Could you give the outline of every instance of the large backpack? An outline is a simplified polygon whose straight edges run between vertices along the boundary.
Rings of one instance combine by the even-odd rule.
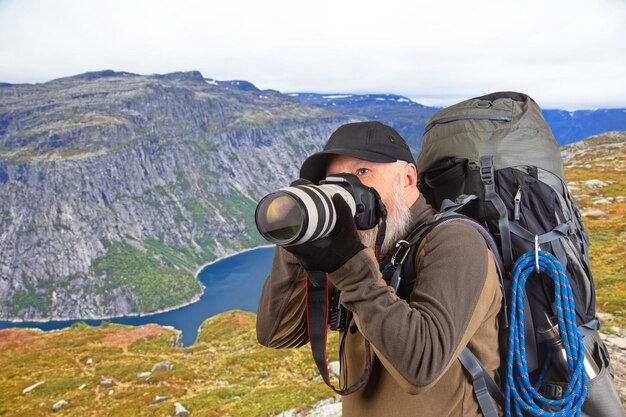
[[[596,317],[595,289],[588,257],[588,240],[584,232],[584,223],[575,202],[566,187],[559,147],[537,104],[526,95],[513,92],[499,92],[462,102],[437,112],[426,126],[417,165],[420,192],[432,206],[445,212],[459,211],[487,228],[502,258],[502,273],[505,301],[509,296],[508,287],[512,265],[519,257],[535,248],[536,244],[556,257],[564,270],[574,294],[575,318],[586,347],[601,370],[597,379],[591,382],[582,415],[624,415],[613,384],[608,352],[597,334],[600,324]],[[548,350],[545,341],[537,340],[535,330],[554,314],[554,283],[538,275],[537,279],[529,279],[526,288],[525,322],[528,369],[531,381],[537,381]],[[544,395],[557,399],[564,390],[564,383],[552,370],[541,388]],[[446,214],[419,232],[423,235],[443,221],[443,217],[457,217]],[[412,270],[414,257],[405,253],[404,270]],[[592,402],[610,404],[612,408],[602,411],[592,408]],[[501,337],[501,355],[504,363],[507,354],[505,338]],[[412,282],[402,282],[399,294],[412,286]],[[412,251],[416,250],[421,236],[411,241]],[[472,365],[471,360],[460,358],[466,369]],[[506,325],[503,321],[500,332],[502,337]],[[414,273],[404,273],[407,278]]]

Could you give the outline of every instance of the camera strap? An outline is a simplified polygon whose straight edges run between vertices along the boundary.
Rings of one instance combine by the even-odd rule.
[[[379,262],[382,261],[382,255],[380,251],[384,242],[386,232],[386,228],[387,210],[378,192],[373,188],[369,188],[375,196],[377,201],[377,205],[379,212],[380,220],[374,248],[376,258]]]
[[[307,271],[306,300],[306,309],[308,333],[314,360],[325,383],[339,395],[344,396],[354,393],[366,385],[371,373],[370,343],[364,339],[365,347],[365,356],[366,360],[364,372],[356,383],[348,387],[342,389],[338,389],[333,386],[330,380],[330,375],[326,353],[329,318],[330,302],[328,284],[328,274],[320,271]]]

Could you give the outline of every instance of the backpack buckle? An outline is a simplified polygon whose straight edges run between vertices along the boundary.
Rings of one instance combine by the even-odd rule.
[[[493,167],[491,166],[480,167],[480,176],[483,183],[488,184],[492,184],[493,182]]]
[[[493,184],[494,180],[493,156],[489,155],[480,157],[480,176],[481,180],[484,184],[489,185]]]
[[[405,240],[399,240],[395,245],[397,249],[395,253],[391,259],[391,265],[396,266],[404,262],[409,252],[410,248],[409,242]]]

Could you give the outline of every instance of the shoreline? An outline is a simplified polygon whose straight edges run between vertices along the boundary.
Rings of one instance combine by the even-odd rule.
[[[43,319],[1,319],[0,321],[14,323],[45,323],[71,321],[84,321],[93,320],[102,321],[127,317],[146,317],[164,313],[179,309],[195,303],[199,301],[204,293],[206,287],[202,284],[202,291],[190,300],[179,305],[174,306],[146,313],[131,313],[122,315],[82,318],[65,318]],[[203,269],[222,260],[247,252],[258,249],[274,247],[275,245],[270,244],[249,248],[216,258],[216,259],[204,264],[198,268],[194,275],[195,279],[199,280],[199,276]]]
[[[204,264],[199,267],[194,275],[194,277],[198,278],[203,269],[206,267],[226,259],[240,254],[258,249],[265,248],[271,248],[277,246],[272,244],[263,245],[245,249],[235,252],[231,254],[219,257],[214,260]]]
[[[171,307],[146,313],[130,313],[122,315],[110,316],[100,316],[85,318],[65,318],[43,319],[29,319],[25,320],[21,319],[1,319],[2,322],[21,323],[46,323],[57,322],[74,321],[78,322],[83,321],[103,321],[128,317],[146,317],[164,313],[188,306],[200,300],[200,299],[204,293],[204,285],[201,293],[195,296],[190,300],[180,305]]]

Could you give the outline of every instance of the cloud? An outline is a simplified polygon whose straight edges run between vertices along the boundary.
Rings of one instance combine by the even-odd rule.
[[[0,0],[0,82],[42,82],[53,78],[106,68],[147,74],[197,69],[207,77],[219,79],[246,79],[261,87],[285,91],[311,91],[327,93],[396,93],[444,105],[472,96],[498,90],[518,90],[530,94],[544,107],[584,108],[626,107],[626,3],[621,0],[567,0],[539,1],[487,0],[430,2],[329,0],[286,2],[277,0],[257,1],[230,0],[221,2],[193,1],[139,1]]]

